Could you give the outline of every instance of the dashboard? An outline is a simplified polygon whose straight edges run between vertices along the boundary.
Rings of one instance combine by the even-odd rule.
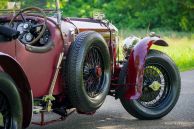
[[[18,41],[19,39],[21,43],[26,44],[30,43],[32,40],[38,36],[42,28],[42,26],[38,26],[32,29],[29,30],[31,31],[26,31],[25,29],[32,26],[36,26],[38,24],[37,22],[32,20],[28,20],[27,22],[26,20],[27,24],[23,22],[19,21],[13,22],[13,24],[9,25],[9,22],[4,22],[2,23],[1,21],[0,25],[9,26],[10,26],[16,30],[20,32],[20,37],[19,35]],[[43,36],[32,46],[43,46],[47,44],[51,39],[51,34],[48,28],[46,28],[46,29],[43,34]]]

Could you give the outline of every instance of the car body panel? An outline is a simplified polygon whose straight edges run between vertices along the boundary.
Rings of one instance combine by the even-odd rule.
[[[14,57],[15,57],[15,53],[16,51],[15,46],[16,48],[15,43],[17,41],[14,40],[10,41],[0,42],[0,52],[5,53],[6,53],[11,56]]]
[[[31,88],[25,73],[23,69],[19,63],[19,62],[14,59],[14,58],[7,54],[0,52],[0,67],[1,67],[0,71],[3,72],[4,72],[10,75],[16,84],[18,90],[21,97],[22,103],[23,108],[22,108],[25,115],[23,115],[23,126],[26,127],[31,123],[33,103],[33,100]]]
[[[1,42],[2,46],[0,49],[0,51],[7,53],[18,61],[24,70],[26,74],[32,90],[34,98],[35,97],[40,97],[45,95],[48,94],[49,88],[51,84],[54,73],[59,56],[59,54],[63,51],[65,51],[65,55],[67,54],[68,50],[68,49],[71,44],[75,39],[74,35],[70,32],[75,31],[78,29],[80,30],[77,33],[84,31],[96,31],[102,34],[102,35],[106,40],[108,44],[110,51],[111,55],[113,51],[111,43],[111,38],[110,40],[111,35],[110,31],[112,28],[112,33],[114,32],[115,33],[113,26],[107,27],[104,22],[103,24],[102,22],[90,19],[71,19],[71,22],[67,21],[64,20],[61,25],[61,32],[56,23],[56,19],[51,17],[47,19],[47,25],[50,32],[52,32],[51,35],[51,39],[54,45],[53,49],[47,52],[43,53],[38,53],[27,51],[24,44],[23,44],[18,40],[14,40],[9,43],[2,43]],[[54,95],[55,95],[59,94],[63,92],[63,88],[61,82],[61,75],[59,72],[59,77],[58,77],[56,85],[55,84]],[[66,48],[65,49],[63,48],[64,44],[66,44]],[[9,17],[5,19],[8,21]],[[113,63],[113,58],[112,61]]]
[[[150,48],[153,44],[161,46],[168,46],[168,44],[164,41],[157,37],[145,37],[136,44],[132,50],[129,56],[128,62],[128,66],[126,82],[127,89],[125,92],[125,98],[128,99],[138,99],[142,94],[143,78],[144,72],[144,68],[145,60]]]
[[[39,54],[40,53],[35,53],[27,51],[26,52],[25,45],[23,44],[18,40],[17,39],[16,48],[16,58],[20,63],[26,74],[28,78],[33,92],[33,96],[36,97],[40,97],[45,95],[48,94],[49,87],[51,83],[52,79],[55,69],[58,59],[59,55],[63,50],[63,39],[61,38],[61,34],[57,27],[51,22],[47,22],[49,30],[52,32],[51,37],[52,42],[53,40],[54,45],[53,49],[48,52]],[[58,78],[58,80],[55,87],[54,94],[58,94],[62,92],[63,92],[62,88],[59,83],[60,83]]]

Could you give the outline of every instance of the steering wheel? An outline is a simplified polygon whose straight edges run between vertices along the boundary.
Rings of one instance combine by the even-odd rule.
[[[16,18],[19,16],[21,16],[23,24],[22,30],[24,31],[20,34],[19,39],[21,40],[23,37],[25,35],[29,33],[30,33],[30,31],[37,27],[42,26],[41,30],[38,35],[38,36],[33,39],[32,38],[29,42],[25,41],[21,41],[24,42],[26,44],[30,45],[34,45],[43,35],[46,29],[46,23],[47,19],[46,15],[43,10],[37,7],[30,7],[26,8],[18,12],[11,20],[9,24],[11,26]],[[41,13],[37,16],[39,16],[43,18],[43,22],[38,24],[34,25],[30,22],[28,22],[25,18],[23,14],[31,11],[36,11]]]

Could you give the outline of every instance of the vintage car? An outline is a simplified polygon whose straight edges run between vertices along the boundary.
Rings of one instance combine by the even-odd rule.
[[[17,129],[26,128],[32,123],[42,125],[52,122],[44,121],[44,112],[53,112],[60,115],[62,120],[74,111],[78,113],[90,115],[95,113],[102,105],[107,95],[120,99],[121,103],[128,113],[139,119],[149,120],[158,119],[168,114],[174,107],[179,97],[180,91],[180,74],[174,62],[165,54],[157,50],[150,49],[152,45],[167,46],[169,45],[158,36],[153,33],[143,38],[133,36],[127,37],[121,50],[117,47],[119,42],[118,31],[116,27],[106,20],[101,12],[95,13],[93,18],[74,18],[62,17],[59,5],[59,0],[53,1],[56,9],[44,9],[41,0],[38,7],[29,7],[34,4],[29,4],[25,1],[21,2],[8,2],[8,10],[2,9],[0,19],[0,128],[7,129]],[[40,114],[41,120],[39,123],[32,122],[32,118],[33,114]],[[119,58],[118,52],[123,53],[124,59]]]

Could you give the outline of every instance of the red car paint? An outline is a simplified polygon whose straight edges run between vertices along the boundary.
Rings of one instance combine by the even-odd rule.
[[[55,19],[52,18],[46,22],[49,29],[52,32],[51,37],[53,43],[54,41],[54,47],[51,51],[44,53],[38,54],[40,53],[33,53],[25,50],[25,45],[20,42],[19,40],[11,41],[5,44],[0,44],[0,51],[8,54],[17,60],[20,64],[26,74],[31,87],[32,91],[34,97],[39,97],[43,96],[48,93],[49,87],[53,76],[53,72],[56,66],[57,61],[60,52],[64,50],[63,47],[63,42],[68,42],[67,43],[67,48],[71,44],[71,40],[73,40],[70,36],[66,36],[64,41],[59,30],[54,22]],[[62,23],[62,31],[67,32],[71,28],[80,30],[79,32],[91,30],[101,33],[106,40],[109,45],[110,52],[112,55],[112,60],[114,64],[112,62],[112,67],[115,68],[116,66],[116,52],[115,35],[115,31],[113,27],[108,28],[103,24],[94,20],[90,19],[71,19],[72,23],[68,22],[64,20]],[[134,85],[129,87],[130,89],[136,85],[141,85],[142,83],[143,67],[147,53],[152,44],[149,40],[151,39],[143,39],[134,49],[131,54],[129,60],[130,61],[127,80],[128,84],[126,85]],[[126,95],[128,99],[134,99],[129,96],[136,96],[135,99],[141,95],[141,89],[137,90],[133,89],[128,91],[128,95]],[[55,87],[54,94],[56,95],[62,93],[63,89],[61,85],[60,76],[59,76]],[[71,27],[67,27],[67,25],[70,26]]]
[[[53,44],[54,42],[54,47],[51,51],[44,53],[34,53],[27,51],[26,52],[25,45],[19,42],[21,41],[17,40],[16,43],[16,58],[20,63],[26,74],[32,89],[34,98],[35,97],[40,97],[46,95],[48,92],[51,81],[53,76],[60,52],[63,51],[63,39],[61,38],[61,34],[59,30],[55,27],[57,26],[51,22],[48,21],[47,24],[51,32],[52,32],[51,37]],[[55,92],[54,93],[55,95],[60,93],[63,92],[61,85],[59,84],[60,82],[60,77],[57,81],[55,88]]]
[[[136,45],[133,49],[129,57],[128,62],[129,62],[128,65],[127,79],[126,80],[127,89],[125,93],[125,98],[128,99],[137,99],[141,96],[142,92],[143,77],[144,69],[145,60],[150,48],[152,45],[153,44],[163,46],[168,46],[168,44],[164,41],[159,38],[155,37],[146,37],[143,39],[138,43]]]
[[[17,87],[20,92],[21,98],[22,99],[23,111],[26,114],[24,115],[23,116],[25,121],[23,121],[23,126],[26,127],[30,124],[32,116],[32,111],[33,105],[31,92],[31,88],[27,78],[22,68],[19,63],[14,58],[7,54],[0,52],[0,71],[3,71],[9,74],[14,80],[18,87]],[[24,91],[26,92],[21,92]]]

